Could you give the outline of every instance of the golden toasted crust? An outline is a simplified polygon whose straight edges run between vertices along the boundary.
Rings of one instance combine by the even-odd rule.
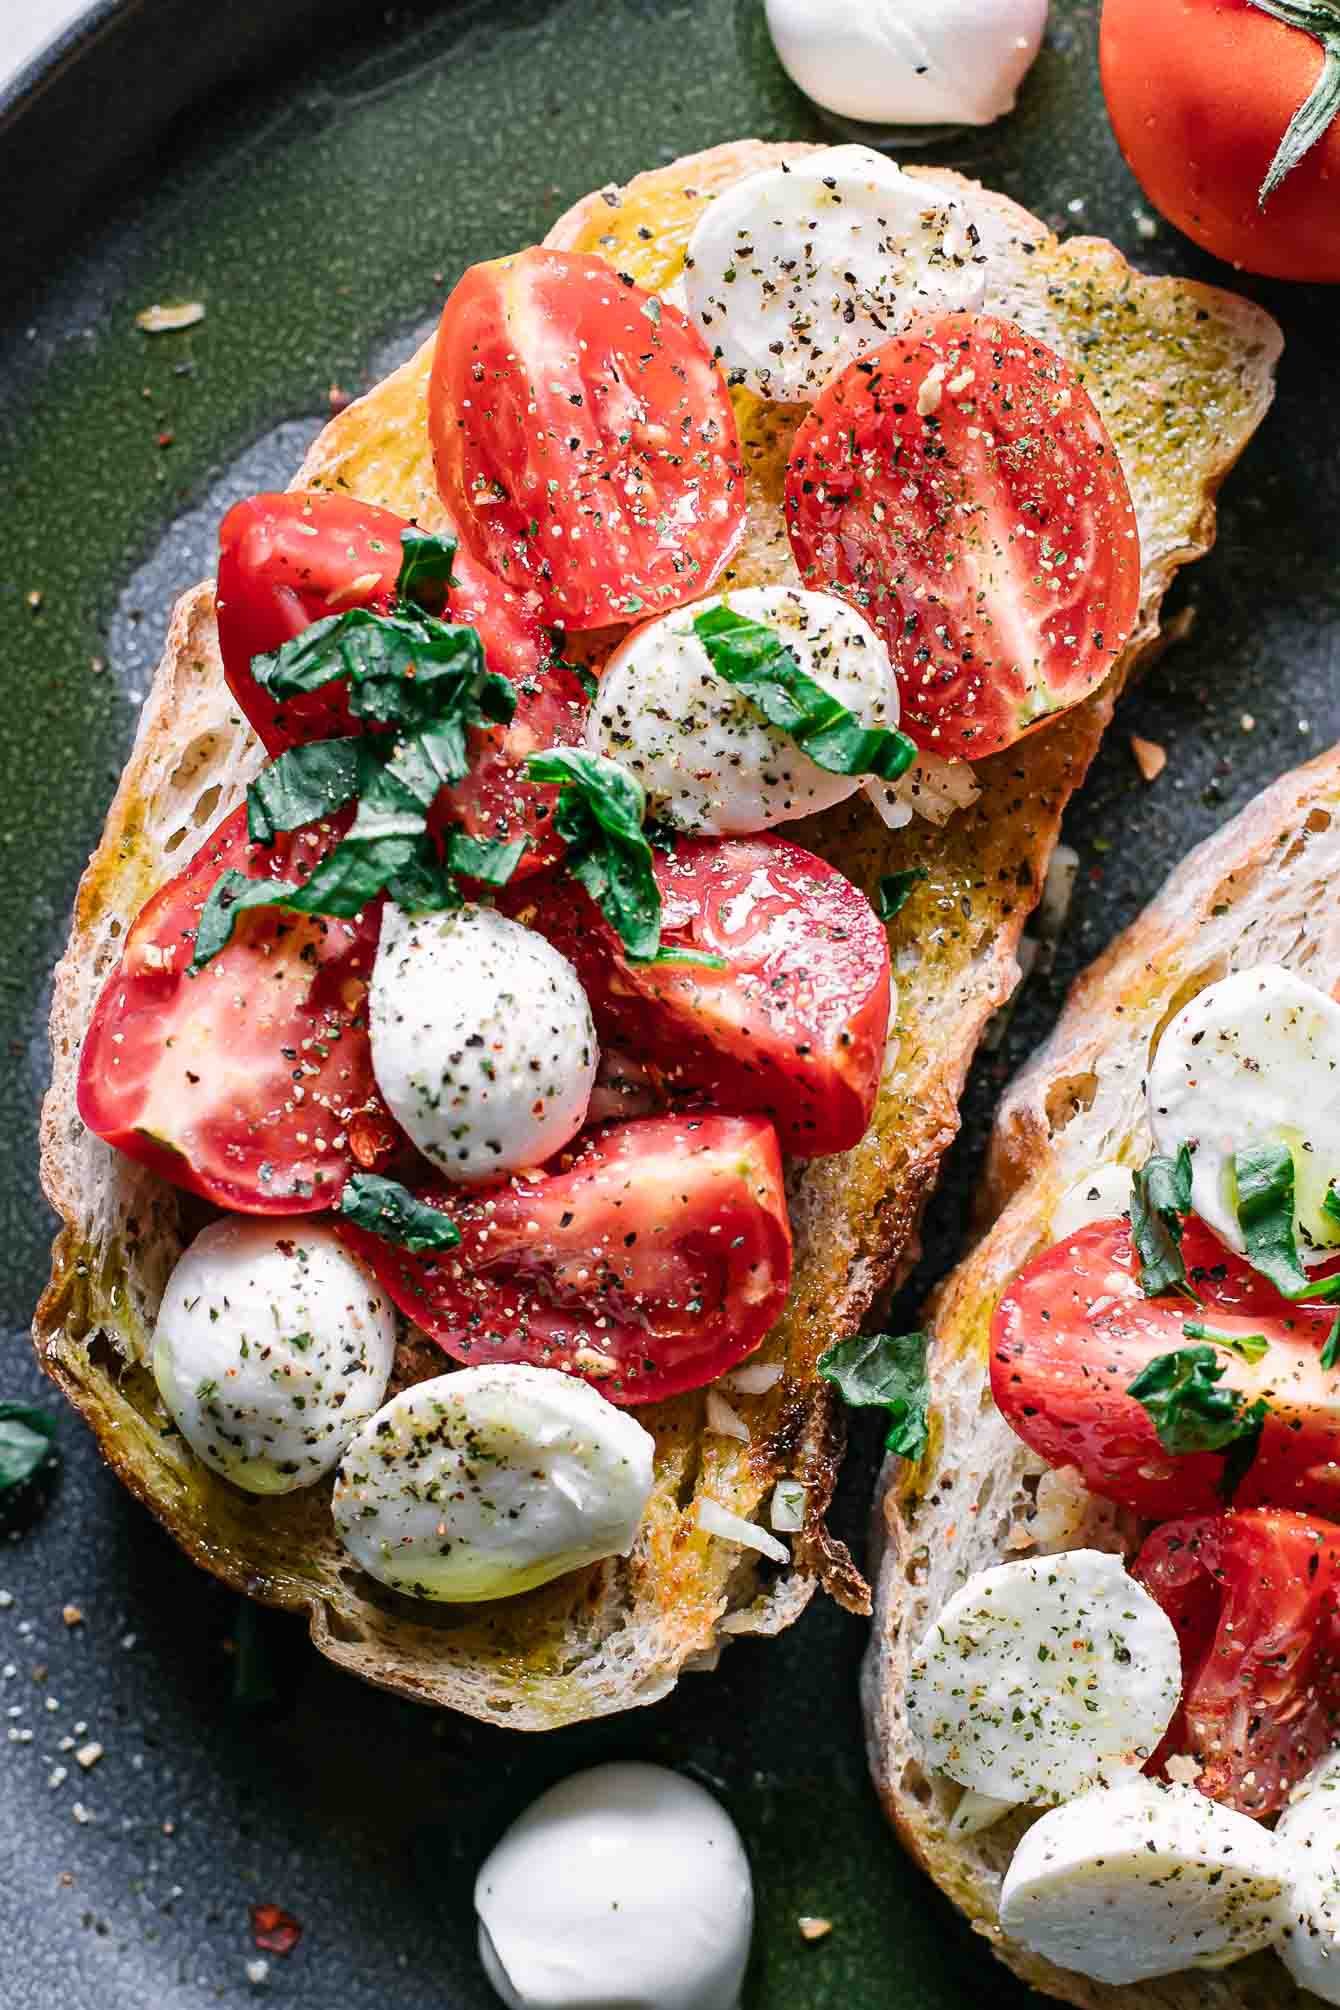
[[[1172,571],[1211,542],[1214,490],[1267,408],[1279,335],[1267,316],[1224,293],[1133,274],[1112,248],[1092,239],[1064,246],[1006,198],[988,196],[999,307],[1069,354],[1081,369],[1119,445],[1140,513],[1145,562],[1140,631],[1107,688],[1069,716],[979,769],[980,800],[939,827],[923,821],[891,834],[860,799],[794,833],[872,892],[881,873],[917,862],[928,874],[891,932],[901,994],[875,1126],[855,1152],[791,1168],[789,1187],[797,1260],[791,1302],[762,1352],[786,1371],[767,1395],[735,1400],[752,1433],[748,1446],[704,1431],[701,1393],[639,1412],[657,1437],[656,1485],[635,1553],[519,1599],[468,1609],[433,1609],[388,1595],[355,1570],[334,1541],[325,1487],[271,1501],[244,1497],[200,1467],[162,1425],[144,1359],[162,1283],[190,1227],[191,1204],[87,1135],[74,1112],[78,1045],[120,931],[176,864],[175,847],[235,806],[261,757],[223,688],[208,586],[180,603],[135,749],[81,890],[53,1005],[53,1084],[43,1117],[43,1180],[65,1223],[34,1332],[40,1358],[92,1424],[110,1461],[198,1560],[254,1596],[306,1612],[320,1650],[374,1682],[520,1728],[543,1728],[657,1699],[687,1665],[707,1665],[733,1632],[778,1630],[803,1608],[818,1578],[859,1606],[865,1586],[822,1527],[840,1446],[816,1358],[912,1260],[919,1214],[955,1128],[962,1080],[984,1022],[1016,981],[1015,946],[1041,884],[1064,805],[1092,758],[1122,676],[1156,634],[1158,605]],[[694,218],[716,188],[799,150],[745,141],[687,159],[585,200],[556,224],[550,241],[596,251],[653,288],[675,277]],[[299,473],[298,486],[335,486],[430,525],[442,525],[422,413],[432,343],[328,425]],[[799,412],[738,397],[749,478],[749,522],[729,583],[794,578],[779,507],[786,452]],[[693,1503],[704,1495],[758,1518],[779,1474],[795,1474],[809,1486],[809,1526],[793,1545],[795,1569],[762,1587],[755,1556],[698,1530]],[[398,1368],[407,1380],[440,1367],[440,1357],[407,1347]]]
[[[1001,1935],[996,1922],[1000,1879],[1029,1817],[1023,1812],[975,1837],[956,1839],[948,1829],[958,1790],[922,1770],[903,1706],[906,1660],[945,1597],[972,1572],[1009,1557],[1088,1545],[1129,1552],[1140,1532],[1134,1521],[1087,1494],[1074,1474],[1054,1475],[1015,1437],[990,1401],[988,1335],[995,1303],[1019,1268],[1050,1243],[1050,1222],[1060,1196],[1105,1160],[1139,1164],[1151,1148],[1143,1098],[1147,1059],[1158,1032],[1195,992],[1233,969],[1280,961],[1329,990],[1340,971],[1340,917],[1333,891],[1340,868],[1340,748],[1280,781],[1189,857],[1149,908],[1078,981],[1051,1038],[1008,1089],[997,1115],[984,1197],[990,1228],[937,1294],[931,1310],[932,1444],[913,1471],[889,1461],[876,1513],[879,1566],[875,1622],[863,1678],[871,1765],[884,1806],[910,1850],[986,1935],[1001,1958],[1036,1987],[1091,2010],[1113,2010],[1135,1996],[1054,1968]],[[1219,1974],[1192,1972],[1140,1986],[1139,2003],[1182,2010],[1267,2004],[1278,2010],[1302,1997],[1279,1962],[1264,1956]]]

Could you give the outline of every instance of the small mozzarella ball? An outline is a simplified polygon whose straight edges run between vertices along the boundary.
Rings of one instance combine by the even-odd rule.
[[[1001,1929],[1024,1947],[1059,1966],[1113,1985],[1131,1984],[1193,1968],[1217,1968],[1270,1944],[1287,1920],[1287,1852],[1262,1825],[1183,1786],[1161,1786],[1137,1776],[1113,1788],[1099,1788],[1044,1815],[1024,1836],[1005,1876],[998,1905]]]
[[[1246,1250],[1238,1220],[1234,1156],[1252,1146],[1285,1144],[1290,1148],[1295,1172],[1295,1231],[1302,1263],[1320,1264],[1340,1246],[1340,1224],[1322,1208],[1329,1186],[1340,1179],[1340,1003],[1282,966],[1263,965],[1236,972],[1198,993],[1166,1026],[1149,1069],[1147,1087],[1150,1118],[1158,1151],[1174,1157],[1183,1143],[1192,1147],[1192,1208],[1231,1249]]]
[[[1047,20],[1048,0],[766,0],[766,16],[777,54],[792,81],[816,103],[841,116],[883,125],[988,124],[1013,109],[1017,88],[1038,54]]]
[[[651,1489],[654,1440],[645,1429],[586,1383],[551,1369],[497,1363],[458,1371],[410,1386],[386,1404],[351,1443],[340,1466],[332,1505],[340,1540],[369,1574],[408,1596],[455,1602],[516,1595],[593,1562],[630,1551]]]
[[[1052,1217],[1051,1230],[1053,1240],[1059,1243],[1092,1223],[1115,1219],[1129,1212],[1131,1204],[1132,1170],[1112,1160],[1101,1164],[1072,1185],[1062,1196]]]
[[[344,1448],[383,1400],[393,1362],[396,1330],[393,1307],[330,1229],[307,1216],[284,1220],[229,1216],[206,1227],[178,1260],[161,1302],[154,1337],[152,1368],[161,1397],[185,1439],[204,1462],[250,1493],[280,1494],[310,1485],[336,1464]]]
[[[754,1907],[750,1871],[738,1833],[720,1804],[700,1786],[660,1766],[616,1762],[574,1775],[540,1797],[508,1830],[480,1869],[475,1890],[481,1960],[496,1992],[511,2010],[736,2010],[750,1948]]]
[[[589,1004],[572,965],[541,936],[488,908],[468,906],[451,912],[410,915],[387,901],[370,988],[369,1013],[373,1069],[378,1087],[392,1113],[425,1157],[450,1179],[469,1182],[536,1166],[564,1146],[583,1125],[595,1079],[599,1052]]]
[[[1340,1752],[1330,1752],[1292,1795],[1277,1824],[1275,1834],[1288,1851],[1291,1870],[1287,1930],[1278,1951],[1295,1982],[1330,2004],[1340,2004]]]
[[[795,655],[802,669],[869,728],[898,726],[899,694],[886,648],[858,613],[833,595],[770,585],[719,596],[676,610],[633,631],[609,659],[588,719],[587,740],[591,750],[621,762],[641,780],[657,814],[684,832],[709,835],[746,834],[832,807],[860,789],[861,778],[822,769],[714,668],[694,629],[695,616],[724,603],[740,615],[770,625]]]
[[[1126,1571],[1120,1557],[1088,1548],[1057,1555],[1013,1561],[977,1572],[949,1599],[912,1659],[907,1686],[907,1711],[927,1764],[982,1794],[1014,1802],[1047,1803],[1069,1799],[1121,1767],[1139,1767],[1154,1752],[1178,1705],[1183,1681],[1176,1629],[1158,1604]]]
[[[705,208],[686,249],[684,281],[688,312],[729,377],[768,400],[812,400],[830,376],[867,350],[877,347],[919,315],[980,308],[985,298],[986,241],[996,228],[972,191],[906,175],[881,154],[862,146],[841,146],[747,178],[723,191]]]

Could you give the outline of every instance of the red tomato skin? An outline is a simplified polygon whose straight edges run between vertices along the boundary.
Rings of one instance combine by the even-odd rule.
[[[1153,1519],[1222,1510],[1223,1457],[1211,1452],[1172,1455],[1162,1448],[1149,1413],[1126,1389],[1154,1356],[1197,1343],[1182,1332],[1188,1318],[1224,1331],[1265,1332],[1270,1348],[1256,1365],[1219,1350],[1225,1369],[1221,1386],[1264,1397],[1269,1408],[1256,1457],[1237,1489],[1236,1506],[1267,1503],[1340,1516],[1340,1382],[1319,1363],[1335,1314],[1325,1307],[1291,1304],[1193,1218],[1186,1225],[1183,1252],[1204,1307],[1182,1298],[1145,1299],[1135,1281],[1138,1266],[1126,1220],[1092,1223],[1034,1260],[1014,1279],[997,1306],[991,1329],[990,1366],[993,1397],[1012,1429],[1053,1466],[1076,1466],[1089,1490]]]
[[[374,1087],[364,1002],[377,946],[381,902],[352,922],[259,910],[239,917],[232,941],[196,976],[188,973],[199,912],[221,872],[237,868],[252,877],[303,878],[335,839],[331,826],[294,833],[267,850],[247,842],[245,806],[223,821],[180,874],[154,894],[129,930],[121,960],[102,991],[82,1048],[77,1093],[79,1116],[90,1130],[133,1159],[220,1207],[246,1214],[294,1214],[332,1207],[352,1170],[384,1163],[404,1141]]]
[[[905,730],[927,750],[974,760],[1008,746],[1095,690],[1120,656],[1139,612],[1139,531],[1119,458],[1099,415],[1069,364],[1014,324],[995,316],[952,314],[925,321],[848,367],[825,387],[794,435],[783,502],[791,547],[805,586],[847,597],[887,644],[897,675]]]
[[[523,1362],[584,1376],[617,1406],[634,1406],[705,1385],[755,1349],[783,1310],[790,1279],[791,1243],[777,1136],[763,1119],[708,1114],[643,1118],[586,1133],[545,1175],[467,1191],[436,1182],[420,1189],[420,1197],[450,1215],[462,1233],[460,1246],[438,1255],[416,1255],[342,1222],[338,1232],[371,1267],[397,1305],[456,1359],[471,1365],[497,1361]]]
[[[591,1004],[601,1043],[647,1066],[671,1100],[699,1100],[718,1110],[768,1115],[787,1154],[817,1157],[859,1144],[870,1123],[878,1093],[890,1013],[891,991],[887,936],[864,894],[833,867],[789,841],[766,834],[743,839],[680,840],[673,855],[657,853],[654,872],[662,895],[663,944],[725,957],[728,968],[630,963],[594,901],[567,875],[552,875],[503,900],[506,910],[548,938],[574,965]]]
[[[280,703],[272,699],[252,676],[251,660],[303,632],[311,622],[356,605],[387,611],[394,602],[405,522],[394,514],[339,494],[313,492],[257,495],[234,506],[221,525],[217,604],[221,652],[230,689],[271,755],[305,741],[354,734],[364,729],[348,708],[346,686],[340,681]],[[587,696],[571,669],[553,662],[545,635],[530,605],[458,546],[444,617],[477,628],[489,668],[505,676],[518,690],[518,707],[509,727],[474,733],[470,776],[443,793],[433,817],[438,826],[458,821],[476,838],[532,839],[515,872],[521,878],[554,862],[564,849],[551,827],[558,790],[528,782],[521,771],[528,755],[545,747],[582,742]]]
[[[1159,1773],[1170,1753],[1191,1753],[1202,1766],[1197,1790],[1245,1814],[1263,1819],[1284,1807],[1291,1790],[1340,1736],[1340,1644],[1336,1619],[1340,1580],[1340,1526],[1287,1509],[1258,1508],[1167,1522],[1147,1537],[1131,1569],[1172,1620],[1182,1651],[1183,1693],[1181,1707],[1147,1770]]]
[[[577,631],[656,614],[706,593],[742,535],[745,517],[744,482],[737,428],[728,391],[703,339],[681,311],[623,280],[599,257],[535,246],[515,257],[469,268],[444,304],[428,395],[428,421],[439,491],[460,534],[501,578],[537,593],[545,618]]]
[[[1330,128],[1261,207],[1258,195],[1281,138],[1318,78],[1323,56],[1316,38],[1275,19],[1243,0],[1103,0],[1099,63],[1109,116],[1125,159],[1153,205],[1190,238],[1224,261],[1257,274],[1293,280],[1340,281],[1340,122]]]

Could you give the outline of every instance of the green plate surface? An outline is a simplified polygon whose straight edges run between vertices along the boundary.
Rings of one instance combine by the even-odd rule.
[[[0,589],[0,994],[7,1065],[0,1073],[7,1363],[0,1396],[42,1394],[22,1336],[44,1276],[50,1221],[36,1190],[36,1106],[44,1076],[44,992],[75,884],[127,748],[174,593],[210,569],[217,517],[236,496],[284,481],[327,410],[331,385],[359,391],[405,353],[465,264],[534,239],[586,189],[726,138],[825,136],[772,57],[758,0],[522,0],[402,18],[374,14],[347,48],[312,47],[178,122],[95,234],[70,233],[68,260],[0,342],[0,490],[6,513]],[[760,1915],[748,2010],[943,2010],[986,1989],[1000,2004],[1026,2000],[893,1846],[867,1784],[855,1690],[864,1626],[820,1604],[781,1642],[741,1645],[655,1710],[536,1741],[429,1714],[362,1688],[314,1659],[294,1625],[266,1617],[239,1634],[235,1604],[191,1567],[109,1479],[73,1417],[60,1419],[65,1474],[43,1514],[0,1553],[0,1684],[10,1738],[0,1746],[0,1996],[12,2010],[185,2010],[270,1996],[278,2003],[467,2010],[492,2000],[474,1961],[470,1887],[479,1857],[533,1792],[578,1764],[632,1754],[686,1767],[718,1790],[741,1824],[756,1870]],[[1195,626],[1123,712],[1067,831],[1082,857],[1081,892],[1055,974],[1033,984],[1004,1044],[979,1067],[965,1107],[965,1133],[929,1225],[926,1276],[953,1253],[993,1094],[1054,1013],[1062,984],[1154,890],[1171,860],[1262,785],[1340,730],[1340,432],[1333,391],[1335,296],[1248,284],[1283,319],[1289,344],[1276,412],[1229,487],[1218,550],[1178,590]],[[1107,131],[1095,74],[1096,7],[1063,0],[1015,116],[994,129],[956,135],[926,153],[1000,187],[1061,228],[1101,231],[1147,267],[1226,277],[1145,210]],[[302,1945],[250,1982],[247,1905],[270,1900],[303,1919]],[[837,1515],[858,1549],[878,1450],[872,1420],[860,1419]],[[148,338],[134,327],[137,308],[176,299],[201,299],[207,318],[187,333]],[[1152,789],[1137,779],[1125,738],[1132,729],[1169,746],[1169,769]],[[240,1650],[265,1656],[271,1699],[249,1709],[231,1694]],[[106,1756],[84,1775],[60,1738],[100,1740]],[[805,1945],[799,1914],[831,1918],[830,1936]]]

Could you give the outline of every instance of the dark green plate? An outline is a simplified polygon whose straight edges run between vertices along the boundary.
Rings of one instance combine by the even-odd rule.
[[[24,1340],[51,1230],[34,1175],[47,982],[73,890],[125,753],[174,593],[210,569],[216,519],[234,497],[284,481],[327,411],[331,385],[360,390],[406,351],[466,262],[530,241],[587,188],[734,135],[820,136],[820,126],[771,58],[759,0],[529,0],[343,20],[345,8],[149,0],[104,6],[0,116],[0,181],[15,204],[15,255],[37,280],[0,339],[0,491],[7,508],[0,581],[0,890],[5,1054],[1,1178],[9,1346],[1,1396],[45,1396]],[[638,1754],[685,1767],[716,1788],[740,1822],[756,1868],[760,1913],[751,2010],[938,2010],[989,1989],[998,2003],[1024,2000],[892,1844],[868,1789],[855,1692],[865,1627],[820,1603],[779,1643],[740,1645],[657,1709],[537,1741],[428,1713],[363,1688],[312,1657],[297,1626],[266,1616],[240,1630],[235,1602],[193,1568],[105,1473],[81,1425],[61,1414],[64,1476],[43,1512],[0,1558],[0,1948],[0,1998],[10,2010],[184,2010],[250,2001],[248,1904],[275,1901],[303,1920],[302,1944],[262,1985],[277,2004],[467,2010],[491,2001],[474,1959],[470,1890],[476,1865],[505,1822],[544,1783],[595,1758]],[[1032,985],[1004,1047],[982,1062],[967,1100],[965,1137],[930,1223],[926,1275],[950,1259],[991,1102],[1005,1071],[1046,1028],[1067,979],[1153,891],[1171,860],[1269,779],[1335,737],[1340,721],[1335,295],[1250,285],[1283,319],[1289,340],[1277,409],[1228,488],[1218,550],[1183,581],[1193,632],[1129,700],[1068,830],[1084,869],[1057,975]],[[929,152],[1004,189],[1062,227],[1098,230],[1157,269],[1225,276],[1145,212],[1107,132],[1094,70],[1095,5],[1062,4],[1016,116]],[[878,1442],[860,1418],[838,1520],[859,1549]],[[208,318],[190,333],[147,338],[133,320],[148,302],[202,299]],[[1126,743],[1131,729],[1169,746],[1169,769],[1152,788],[1139,783]],[[804,1945],[798,1914],[831,1917],[830,1937]],[[106,1748],[84,1774],[62,1739]],[[233,1700],[240,1648],[245,1690],[272,1689],[268,1703]]]

